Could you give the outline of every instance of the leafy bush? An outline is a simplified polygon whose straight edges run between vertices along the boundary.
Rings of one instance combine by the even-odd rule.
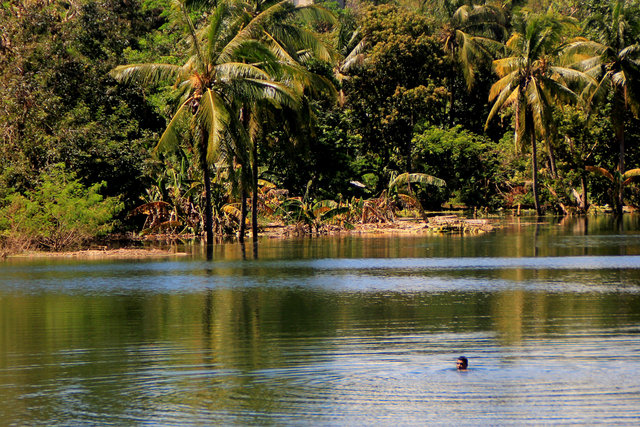
[[[124,205],[116,198],[103,198],[98,191],[107,184],[103,182],[87,188],[78,181],[73,174],[65,172],[61,165],[57,165],[47,174],[42,174],[40,186],[23,194],[13,192],[0,201],[0,246],[13,253],[30,249],[48,249],[54,251],[78,247],[112,229],[111,219]]]
[[[413,138],[413,162],[415,171],[438,177],[446,181],[447,187],[438,188],[434,187],[421,196],[424,206],[433,209],[439,207],[442,203],[449,202],[463,203],[469,206],[494,206],[495,193],[495,176],[499,163],[499,150],[496,144],[489,142],[481,136],[477,135],[458,126],[447,130],[432,125]]]

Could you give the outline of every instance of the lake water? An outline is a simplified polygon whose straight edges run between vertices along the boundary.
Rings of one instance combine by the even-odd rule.
[[[622,223],[609,217],[555,219],[508,218],[496,232],[478,235],[438,235],[356,236],[260,240],[255,260],[253,252],[233,243],[215,245],[210,261],[201,246],[178,247],[190,256],[147,260],[8,259],[0,263],[0,424],[10,426],[184,426],[188,425],[267,426],[560,425],[638,425],[640,419],[640,216],[627,215]],[[460,354],[469,357],[471,370],[458,373],[454,362]]]

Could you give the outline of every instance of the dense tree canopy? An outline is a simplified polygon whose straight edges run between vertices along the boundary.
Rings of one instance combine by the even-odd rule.
[[[306,9],[286,2],[225,0],[172,2],[168,0],[13,0],[0,4],[0,200],[11,194],[30,194],[52,170],[63,167],[87,188],[99,188],[104,196],[119,197],[124,206],[121,228],[140,226],[124,216],[137,206],[153,202],[164,223],[202,234],[206,217],[214,216],[222,232],[245,227],[240,207],[251,193],[253,218],[277,212],[274,199],[349,201],[354,209],[384,192],[393,177],[414,171],[445,179],[447,187],[408,186],[427,208],[453,205],[506,208],[519,204],[542,211],[587,211],[590,202],[615,204],[620,214],[624,205],[637,205],[640,197],[634,178],[623,174],[640,166],[640,99],[640,0],[526,0],[502,3],[483,1],[352,1],[343,6],[318,0]],[[205,213],[206,173],[211,173],[212,213]],[[160,148],[170,142],[179,149],[172,155],[153,152],[160,140]],[[192,25],[182,26],[174,11],[179,10]],[[181,126],[192,119],[206,118],[197,125]],[[120,84],[128,79],[142,84]]]
[[[0,7],[0,26],[2,34],[2,49],[0,53],[0,137],[0,190],[10,188],[26,190],[34,186],[40,173],[52,165],[62,162],[87,184],[106,181],[108,195],[122,195],[131,208],[146,185],[148,150],[162,121],[145,100],[140,90],[119,90],[108,74],[109,70],[123,60],[126,48],[139,48],[138,38],[162,26],[163,20],[155,11],[142,11],[137,3],[112,1],[71,4],[52,1],[35,2],[9,2]]]

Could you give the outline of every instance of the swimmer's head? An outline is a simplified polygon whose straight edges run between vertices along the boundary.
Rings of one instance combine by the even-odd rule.
[[[468,365],[468,360],[465,356],[461,356],[457,359],[456,363],[457,369],[460,370],[466,370]]]

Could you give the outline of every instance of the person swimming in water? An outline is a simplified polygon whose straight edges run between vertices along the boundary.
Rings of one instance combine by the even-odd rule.
[[[456,366],[459,371],[466,371],[468,366],[468,360],[465,356],[460,356],[457,360],[456,362]]]

